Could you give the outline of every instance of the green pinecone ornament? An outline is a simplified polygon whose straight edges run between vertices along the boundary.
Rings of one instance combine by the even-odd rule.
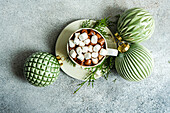
[[[130,43],[138,43],[150,38],[153,33],[155,25],[154,20],[150,13],[143,9],[139,8],[133,8],[124,12],[120,17],[117,24],[117,29],[119,36],[123,38],[123,40],[124,40]]]
[[[58,61],[55,56],[54,56],[51,54],[44,52],[37,52],[33,54],[28,58],[27,59],[24,65],[24,74],[26,78],[29,82],[30,83],[33,85],[41,87],[47,86],[53,83],[57,78],[59,74],[60,70],[60,65]]]
[[[148,50],[149,49],[147,49],[141,45],[137,44],[132,44],[131,43],[130,48],[127,52],[123,53],[119,53],[115,60],[115,65],[116,69],[120,76],[127,80],[132,81],[139,81],[143,79],[144,79],[150,75],[153,69],[153,60],[152,56]]]

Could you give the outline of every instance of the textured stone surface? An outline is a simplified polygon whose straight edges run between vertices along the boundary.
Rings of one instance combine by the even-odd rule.
[[[113,112],[118,113],[127,112],[131,113],[136,112],[156,112],[160,113],[164,112],[166,113],[170,112],[170,40],[170,1],[168,0],[127,0],[83,0],[79,1],[71,0],[0,0],[0,53],[0,74],[0,113],[39,113],[37,112],[45,113],[63,113],[86,112],[111,113]],[[59,34],[64,27],[72,21],[84,18],[99,19],[108,16],[112,16],[111,19],[115,20],[114,16],[122,12],[126,9],[132,8],[133,7],[141,7],[146,9],[153,15],[156,22],[156,28],[152,38],[142,43],[146,47],[152,52],[155,62],[154,70],[150,77],[140,82],[130,82],[123,80],[114,70],[110,75],[107,81],[102,78],[98,79],[95,83],[95,87],[93,88],[85,86],[81,88],[79,92],[73,95],[73,91],[77,88],[76,85],[82,82],[72,78],[61,72],[57,81],[52,85],[48,87],[42,88],[35,87],[29,84],[24,78],[22,70],[25,59],[34,52],[41,51],[49,52],[54,54],[54,49],[55,43]],[[113,80],[116,78],[117,80],[114,84]]]

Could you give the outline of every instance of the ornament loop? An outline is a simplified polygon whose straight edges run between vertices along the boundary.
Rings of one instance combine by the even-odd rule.
[[[56,58],[58,61],[61,67],[63,64],[62,59],[61,58],[58,54],[56,57]]]
[[[115,36],[120,42],[122,39],[117,32],[116,34],[115,32]]]

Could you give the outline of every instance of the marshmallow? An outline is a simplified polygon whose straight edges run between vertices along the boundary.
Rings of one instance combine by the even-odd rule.
[[[93,46],[91,45],[88,46],[88,51],[91,52],[93,51]]]
[[[78,38],[80,34],[81,33],[75,33],[75,38]]]
[[[81,41],[79,42],[79,46],[83,47],[84,45],[85,47],[85,43]]]
[[[93,47],[93,51],[98,52],[100,50],[101,46],[98,44]]]
[[[91,29],[88,35],[95,35],[95,32],[92,30]]]
[[[84,60],[84,55],[83,54],[79,54],[77,58],[82,61]]]
[[[84,32],[88,33],[87,29],[82,29],[82,31],[80,32],[84,33]]]
[[[98,62],[98,58],[92,58],[92,62],[93,64],[97,64]]]
[[[107,54],[107,50],[102,48],[103,49],[101,49],[99,54],[105,56]]]
[[[88,36],[86,32],[82,33],[79,37],[80,40],[83,41],[88,38]]]
[[[98,43],[101,45],[103,45],[105,42],[106,41],[102,38],[98,40]]]
[[[85,61],[85,65],[91,65],[91,60],[89,59]]]
[[[75,47],[75,45],[73,41],[74,40],[69,40],[69,45],[71,48]]]
[[[81,47],[77,47],[76,50],[77,54],[81,54],[82,52],[82,48]]]
[[[96,44],[98,40],[98,37],[95,35],[94,34],[91,38],[91,42],[94,44]]]
[[[87,39],[83,42],[87,45],[90,43],[90,39]]]
[[[98,58],[99,60],[103,60],[101,59],[105,56],[99,55]]]
[[[73,48],[70,52],[70,54],[72,58],[76,58],[77,54]]]
[[[92,55],[93,58],[97,58],[98,56],[98,52],[93,52]]]
[[[77,45],[79,45],[80,40],[76,37],[74,39],[74,43]]]
[[[101,36],[101,35],[97,33],[96,35],[100,40]]]
[[[88,52],[88,48],[89,47],[85,46],[83,47],[82,48],[82,52],[84,53]]]
[[[86,60],[91,59],[91,53],[85,53],[84,57],[85,57]]]

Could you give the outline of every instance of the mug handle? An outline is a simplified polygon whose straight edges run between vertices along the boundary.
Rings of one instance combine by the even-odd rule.
[[[112,56],[117,56],[118,54],[118,50],[117,49],[113,49],[107,48],[107,54],[105,55]]]

